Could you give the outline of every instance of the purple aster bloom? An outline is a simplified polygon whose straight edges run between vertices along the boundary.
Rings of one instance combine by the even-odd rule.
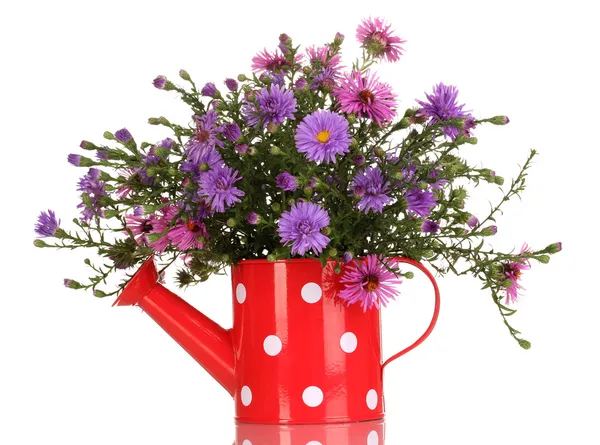
[[[336,155],[343,155],[348,152],[351,140],[348,122],[344,117],[334,112],[323,110],[318,110],[304,118],[297,128],[295,138],[297,148],[299,152],[305,153],[308,160],[320,162],[336,162]]]
[[[120,142],[124,144],[126,144],[133,139],[132,135],[131,134],[126,128],[121,128],[123,129],[118,130],[114,135],[116,139]]]
[[[284,75],[280,74],[281,73],[264,72],[259,78],[260,81],[264,83],[270,83],[282,86],[284,85],[285,78]]]
[[[276,183],[277,187],[285,191],[293,191],[297,189],[297,182],[295,177],[285,170],[283,173],[279,174],[276,178]]]
[[[173,227],[169,231],[167,235],[169,241],[181,251],[185,251],[191,249],[203,249],[208,236],[205,224],[199,220],[190,219],[184,220],[182,219],[177,221]]]
[[[384,122],[392,120],[396,113],[395,109],[396,103],[396,96],[388,84],[379,81],[377,76],[372,74],[367,70],[364,74],[359,71],[354,71],[350,74],[346,74],[340,81],[340,85],[334,88],[333,93],[336,98],[339,102],[339,108],[342,112],[355,114],[359,117],[365,117],[375,121],[380,127]]]
[[[437,200],[434,196],[433,192],[416,188],[412,188],[406,192],[404,196],[407,202],[407,211],[413,215],[417,215],[423,218],[427,216],[431,213],[431,209],[437,204]]]
[[[103,148],[97,150],[96,155],[97,159],[101,160],[105,160],[109,158],[108,152]]]
[[[208,156],[207,151],[214,150],[216,145],[223,146],[222,142],[217,139],[217,133],[219,129],[216,125],[218,116],[215,110],[209,110],[202,117],[194,116],[196,123],[195,136],[188,141],[186,145],[186,154],[187,160],[198,164],[200,160],[203,156]]]
[[[103,215],[102,209],[100,205],[100,198],[106,195],[105,188],[105,183],[99,179],[101,172],[99,169],[94,168],[90,168],[87,174],[81,178],[79,181],[77,190],[87,194],[91,201],[91,206],[88,206],[85,202],[81,202],[77,207],[83,209],[82,212],[81,220],[88,222],[96,215],[101,216]]]
[[[204,96],[211,97],[215,97],[218,91],[215,84],[211,82],[209,82],[205,84],[201,90],[201,94]]]
[[[401,280],[392,272],[388,269],[397,267],[397,263],[393,260],[389,259],[385,260],[381,257],[373,254],[368,256],[363,260],[357,260],[345,266],[343,275],[339,281],[346,286],[340,291],[339,298],[345,301],[348,305],[360,303],[364,311],[370,310],[373,306],[378,309],[382,306],[386,306],[390,299],[395,301],[395,296],[398,292],[392,287],[401,283]]]
[[[328,226],[330,220],[327,211],[312,202],[299,202],[292,205],[291,209],[282,213],[279,223],[278,232],[284,245],[291,245],[291,253],[302,255],[311,250],[316,254],[320,254],[330,241],[328,237],[321,233],[322,229]]]
[[[248,145],[246,144],[239,144],[235,146],[236,153],[237,152],[241,154],[245,153],[248,149]]]
[[[313,79],[310,85],[310,89],[315,90],[321,87],[329,87],[331,88],[335,86],[337,81],[338,75],[333,71],[329,68],[323,68]]]
[[[233,122],[235,123],[229,123],[224,125],[222,133],[224,137],[234,142],[238,140],[239,139],[241,135],[241,131],[237,123]]]
[[[211,205],[212,210],[219,212],[224,212],[226,208],[237,202],[242,202],[239,198],[245,195],[245,193],[233,185],[242,179],[237,171],[235,171],[231,168],[222,164],[217,167],[209,171],[202,175],[199,182],[200,188],[199,192],[201,196],[204,196]]]
[[[258,214],[254,212],[250,212],[247,217],[247,222],[252,225],[253,225],[257,224],[259,220],[259,216]]]
[[[307,82],[305,78],[299,78],[295,83],[294,88],[298,90],[301,90],[305,88],[307,84]]]
[[[73,165],[76,166],[80,166],[81,156],[77,154],[69,154],[68,157],[68,162]]]
[[[392,35],[394,31],[390,31],[391,25],[385,23],[383,19],[379,18],[370,18],[368,19],[363,19],[362,23],[358,26],[356,36],[358,40],[367,51],[377,57],[381,57],[389,62],[394,62],[398,61],[403,51],[402,44],[407,42],[399,37]]]
[[[418,115],[430,119],[430,124],[434,124],[438,122],[444,122],[455,119],[461,119],[471,117],[467,112],[463,110],[465,104],[458,105],[457,101],[458,89],[454,86],[447,86],[442,83],[435,85],[432,94],[426,94],[427,102],[416,100],[422,108],[419,110]],[[461,133],[461,130],[452,126],[441,127],[445,135],[453,140]]]
[[[383,206],[389,204],[393,199],[386,195],[389,190],[389,183],[384,177],[379,169],[375,168],[368,168],[357,173],[353,179],[352,187],[355,194],[360,193],[361,198],[357,205],[358,209],[368,214],[370,211],[383,213]]]
[[[476,227],[479,223],[479,221],[477,217],[473,215],[468,219],[467,224],[470,228],[472,228]]]
[[[199,153],[196,162],[185,161],[181,164],[180,171],[188,173],[193,173],[195,180],[198,180],[203,173],[207,171],[215,168],[224,163],[220,154],[213,148],[207,148]]]
[[[137,206],[134,207],[133,215],[139,217],[144,215],[144,210],[142,206],[137,205]]]
[[[42,211],[39,216],[34,230],[38,234],[40,238],[49,237],[53,237],[60,225],[60,220],[56,218],[55,211],[49,210],[46,212]]]
[[[230,78],[227,78],[224,82],[226,86],[229,90],[233,92],[237,91],[238,86],[238,82],[234,79]]]
[[[437,233],[440,229],[440,228],[439,224],[434,221],[428,220],[424,220],[421,226],[421,231],[425,233]]]
[[[353,260],[353,256],[351,252],[345,252],[343,255],[342,259],[344,263],[349,263]]]
[[[261,125],[265,128],[270,122],[278,125],[284,122],[286,118],[294,119],[294,112],[296,112],[296,100],[292,91],[281,87],[281,86],[273,84],[270,89],[264,88],[255,94],[256,103],[247,101],[243,107],[242,111],[249,125],[255,127]]]
[[[158,147],[164,148],[169,150],[173,148],[174,141],[170,138],[166,138],[158,143]]]
[[[153,81],[153,85],[158,89],[162,89],[165,87],[167,80],[168,79],[164,76],[157,76]]]

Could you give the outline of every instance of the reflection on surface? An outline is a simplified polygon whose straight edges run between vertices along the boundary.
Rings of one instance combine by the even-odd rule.
[[[240,423],[236,424],[236,440],[233,445],[384,445],[384,430],[385,424],[383,420],[378,421],[317,425],[276,425],[246,424]]]

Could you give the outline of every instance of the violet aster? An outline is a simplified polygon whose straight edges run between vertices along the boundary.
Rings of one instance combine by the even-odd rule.
[[[48,212],[42,211],[40,214],[34,230],[38,234],[40,238],[49,237],[55,236],[56,232],[60,225],[60,220],[56,218],[55,212],[51,210],[46,211]]]
[[[404,196],[406,200],[408,213],[419,216],[423,218],[427,216],[431,213],[431,209],[437,204],[437,200],[434,196],[433,192],[427,190],[423,190],[415,187],[407,191]]]
[[[351,186],[355,195],[361,197],[356,207],[365,213],[369,213],[371,211],[381,213],[383,212],[383,206],[389,204],[393,199],[386,194],[389,192],[389,183],[378,168],[371,167],[358,172],[354,177]]]
[[[390,30],[391,26],[385,22],[380,18],[363,19],[357,30],[356,37],[363,47],[371,54],[377,57],[383,58],[389,62],[394,62],[398,61],[403,52],[402,44],[407,42],[406,41],[394,35],[394,31]]]
[[[208,233],[205,225],[201,220],[187,219],[179,219],[169,231],[167,235],[170,242],[181,251],[185,251],[191,249],[203,249],[208,237]]]
[[[319,206],[311,202],[298,202],[293,204],[290,210],[283,212],[280,218],[278,231],[283,245],[291,245],[291,254],[303,255],[310,250],[319,255],[331,240],[320,231],[329,225],[330,219],[326,210]]]
[[[157,144],[157,146],[163,148],[171,150],[173,147],[174,141],[170,138],[165,138]]]
[[[506,288],[506,303],[513,303],[517,301],[519,297],[519,290],[525,289],[519,284],[523,270],[530,270],[530,264],[526,258],[521,258],[521,262],[507,262],[502,265],[503,269],[501,273],[501,280],[509,280],[510,284]],[[527,244],[524,244],[521,249],[520,253],[530,252]]]
[[[284,88],[278,85],[273,84],[268,88],[264,88],[255,94],[255,102],[246,101],[243,107],[242,111],[247,121],[248,125],[255,127],[261,125],[266,128],[269,123],[278,125],[284,122],[286,118],[294,119],[294,112],[296,112],[296,100],[292,91]]]
[[[337,83],[338,76],[329,68],[322,68],[319,72],[313,79],[310,85],[310,90],[315,90],[321,87],[326,87],[333,88]]]
[[[364,74],[359,71],[354,71],[341,78],[339,86],[334,88],[333,93],[336,98],[339,102],[339,109],[346,113],[351,113],[355,114],[359,117],[365,117],[375,121],[380,127],[383,122],[390,121],[396,114],[395,108],[396,104],[396,96],[389,85],[379,81],[377,76],[372,74],[367,70]]]
[[[239,175],[239,173],[231,168],[222,164],[217,167],[207,172],[201,176],[199,183],[200,189],[199,191],[200,195],[206,197],[207,202],[211,203],[211,208],[217,212],[224,212],[226,208],[231,207],[234,203],[241,202],[240,198],[246,194],[242,191],[233,185],[242,179]]]
[[[77,154],[69,154],[67,158],[68,162],[73,165],[76,166],[80,166],[81,158],[81,156]]]
[[[285,191],[293,191],[297,189],[297,182],[295,177],[288,172],[284,171],[276,177],[276,183],[277,187]]]
[[[421,231],[425,233],[437,233],[440,229],[440,227],[438,223],[434,221],[428,220],[424,220],[421,226]]]
[[[237,123],[233,122],[234,123],[228,123],[223,126],[222,135],[226,138],[233,142],[237,141],[240,137],[241,136],[241,132],[240,128]]]
[[[102,216],[103,214],[100,202],[101,197],[106,196],[104,181],[100,181],[101,170],[94,168],[90,168],[87,174],[80,178],[77,190],[87,194],[91,202],[89,206],[86,202],[81,202],[77,207],[83,209],[81,219],[84,221],[89,222],[94,215]]]
[[[223,160],[219,152],[218,152],[213,148],[207,147],[198,153],[197,160],[196,162],[187,161],[181,162],[180,171],[188,173],[193,173],[195,180],[199,180],[200,176],[207,171],[215,168],[223,163]]]
[[[210,156],[207,154],[210,150],[214,150],[216,145],[220,147],[224,144],[217,139],[217,134],[220,129],[216,125],[218,116],[215,110],[209,110],[202,116],[193,116],[196,123],[195,136],[190,139],[186,145],[186,157],[189,162],[199,163],[202,156]]]
[[[342,116],[337,113],[325,110],[318,110],[304,118],[297,128],[295,138],[296,146],[299,152],[304,153],[307,159],[311,161],[324,162],[336,162],[336,155],[343,155],[349,152],[349,148],[351,140],[348,121]]]
[[[121,128],[123,129],[118,130],[114,135],[116,139],[120,142],[124,144],[126,144],[132,140],[133,138],[131,134],[126,128]]]
[[[448,86],[441,83],[435,85],[432,94],[426,94],[427,101],[417,100],[421,108],[416,115],[428,118],[431,125],[439,122],[444,122],[455,119],[462,119],[472,117],[464,109],[465,104],[458,105],[457,101],[458,89],[454,86]],[[461,133],[461,130],[453,126],[446,126],[441,128],[446,136],[453,140]]]
[[[373,307],[380,309],[381,306],[385,307],[390,300],[395,300],[396,291],[393,286],[398,285],[402,282],[396,274],[388,269],[397,267],[397,263],[393,260],[389,259],[384,259],[380,256],[373,254],[361,260],[356,260],[345,265],[343,274],[339,282],[345,286],[339,293],[339,297],[349,305],[359,303],[365,312]]]
[[[201,90],[201,94],[204,96],[211,97],[215,97],[218,91],[215,84],[211,82],[208,82],[203,86]]]

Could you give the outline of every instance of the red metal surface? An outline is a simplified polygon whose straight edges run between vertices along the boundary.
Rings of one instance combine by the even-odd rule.
[[[337,298],[340,274],[334,274],[335,262],[330,262],[325,268],[315,259],[296,259],[289,261],[244,260],[232,268],[233,304],[233,330],[226,331],[158,283],[151,258],[141,269],[114,304],[121,305],[139,305],[213,376],[235,399],[237,421],[248,423],[279,424],[314,424],[368,421],[384,418],[382,373],[380,313],[376,309],[364,312],[359,305],[345,306]],[[431,274],[420,264],[408,259],[398,258],[402,262],[410,264],[425,272],[434,286],[436,298],[435,313],[427,332],[412,345],[387,360],[383,366],[420,344],[433,329],[439,309],[439,291]]]

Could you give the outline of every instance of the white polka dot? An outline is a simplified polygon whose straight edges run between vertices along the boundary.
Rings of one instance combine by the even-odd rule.
[[[244,406],[248,406],[251,404],[252,400],[252,393],[251,389],[247,386],[244,386],[241,391],[241,399],[242,403]]]
[[[311,441],[306,444],[307,445],[322,445],[321,442],[317,441]]]
[[[313,282],[309,282],[302,287],[301,293],[303,300],[309,304],[313,304],[317,302],[321,299],[322,295],[322,289],[318,284]]]
[[[347,353],[351,353],[355,351],[357,347],[358,340],[355,334],[351,332],[345,332],[341,337],[340,341],[340,345],[342,350]]]
[[[244,285],[245,284],[239,283],[236,288],[236,296],[237,300],[241,305],[246,299],[246,289]]]
[[[378,404],[378,395],[375,389],[371,389],[367,394],[366,398],[366,402],[368,407],[370,410],[374,410],[377,408]]]
[[[312,386],[305,389],[302,396],[304,402],[307,406],[311,407],[315,407],[319,406],[322,402],[324,397],[322,390],[315,386]]]
[[[367,445],[379,445],[379,437],[377,432],[373,430],[373,431],[370,432],[367,438]]]
[[[252,442],[249,440],[247,439],[243,441],[242,444],[243,445],[252,445]]]
[[[276,335],[270,335],[265,338],[263,345],[265,352],[270,356],[276,356],[281,352],[282,348],[282,342]]]

